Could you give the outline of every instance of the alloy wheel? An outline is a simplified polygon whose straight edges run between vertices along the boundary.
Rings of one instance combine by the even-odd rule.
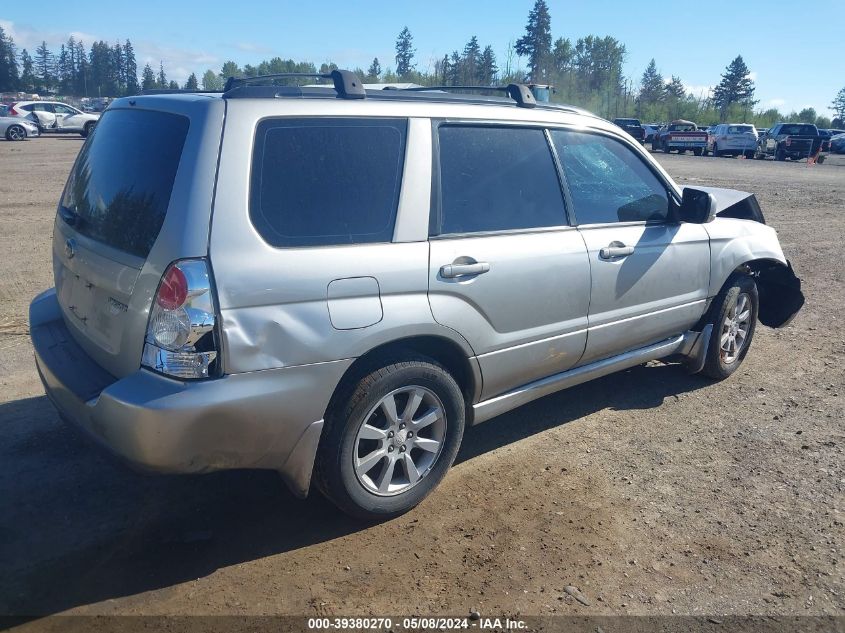
[[[356,435],[353,448],[353,468],[359,483],[369,492],[378,496],[394,496],[405,492],[419,483],[431,470],[441,453],[445,442],[447,422],[444,405],[434,392],[422,386],[410,385],[393,391],[384,396],[367,414]]]
[[[751,323],[751,301],[748,293],[740,293],[733,307],[728,310],[722,325],[720,337],[720,353],[722,360],[725,364],[731,364],[737,361],[747,342]]]

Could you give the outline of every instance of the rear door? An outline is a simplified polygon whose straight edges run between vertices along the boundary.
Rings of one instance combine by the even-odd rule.
[[[58,299],[71,334],[98,363],[115,376],[121,376],[138,369],[150,302],[160,277],[158,269],[141,275],[165,221],[189,127],[189,118],[177,114],[149,110],[117,109],[106,113],[96,131],[83,146],[72,169],[60,203],[53,235],[53,269]],[[177,258],[169,254],[164,257],[169,261]]]
[[[56,127],[70,131],[81,131],[84,117],[81,113],[73,108],[63,104],[52,104],[56,118]]]
[[[604,134],[570,130],[552,130],[551,135],[562,165],[577,224],[588,250],[592,279],[589,314],[589,335],[581,365],[653,343],[683,332],[699,320],[704,308],[709,285],[710,263],[709,236],[702,225],[675,223],[669,216],[670,191],[666,182],[650,168],[636,150],[620,139]]]
[[[541,128],[443,123],[436,130],[435,138],[439,157],[439,177],[430,244],[429,301],[435,320],[461,333],[469,342],[478,358],[483,377],[483,400],[536,379],[568,369],[579,361],[585,346],[590,274],[584,243],[578,232],[568,225],[560,183],[546,132]]]

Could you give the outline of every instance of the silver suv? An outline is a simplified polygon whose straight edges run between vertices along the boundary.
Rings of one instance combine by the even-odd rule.
[[[42,381],[59,412],[131,462],[162,472],[198,472],[234,468],[276,469],[296,495],[306,496],[313,483],[341,508],[357,516],[385,519],[414,507],[439,483],[457,455],[464,428],[566,387],[655,359],[675,359],[718,380],[732,374],[747,354],[757,321],[776,328],[788,323],[803,304],[800,285],[752,195],[717,189],[680,189],[639,144],[613,124],[577,109],[538,103],[523,85],[507,85],[504,97],[485,97],[428,90],[364,91],[355,75],[335,70],[327,87],[282,87],[232,80],[222,94],[145,95],[115,100],[81,150],[59,204],[53,239],[55,287],[33,299],[30,312],[31,334]]]

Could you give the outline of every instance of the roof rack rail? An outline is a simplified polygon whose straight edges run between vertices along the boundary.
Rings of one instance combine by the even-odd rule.
[[[345,99],[365,99],[366,95],[363,85],[357,75],[349,71],[336,69],[328,73],[279,73],[249,77],[228,77],[223,92],[224,99],[229,92],[247,85],[269,80],[289,78],[310,78],[331,79],[338,97]]]
[[[483,90],[505,92],[512,99],[516,102],[517,106],[527,108],[536,108],[537,102],[529,87],[523,84],[512,83],[504,86],[430,86],[406,88],[398,89],[402,91],[412,91],[416,92],[433,91],[452,91]]]
[[[215,93],[219,93],[223,91],[217,90],[187,89],[165,89],[157,88],[155,89],[146,89],[139,92],[138,96],[158,95],[175,94],[192,94]]]

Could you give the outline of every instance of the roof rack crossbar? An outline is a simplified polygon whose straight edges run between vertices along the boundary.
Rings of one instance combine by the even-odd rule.
[[[229,91],[249,84],[263,81],[287,78],[316,78],[332,80],[339,99],[363,99],[367,96],[359,77],[350,71],[336,69],[328,73],[279,73],[249,77],[228,77],[224,89],[224,98]]]
[[[519,107],[530,108],[536,107],[537,103],[535,98],[529,87],[523,84],[512,83],[507,85],[491,86],[429,86],[406,88],[399,90],[419,92],[440,90],[441,91],[452,91],[483,90],[505,92],[510,98],[514,100]]]

